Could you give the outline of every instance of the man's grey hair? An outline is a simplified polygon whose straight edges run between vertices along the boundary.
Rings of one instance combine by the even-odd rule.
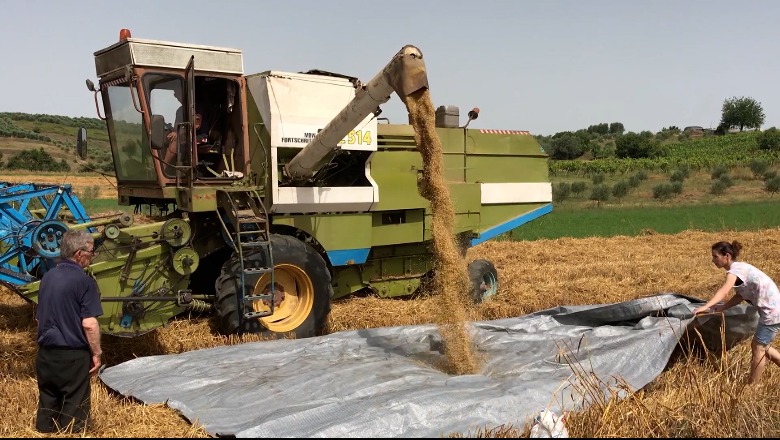
[[[94,239],[90,234],[84,231],[74,230],[68,230],[63,235],[60,244],[60,257],[66,259],[72,259],[78,250],[89,250],[89,247],[94,244]]]

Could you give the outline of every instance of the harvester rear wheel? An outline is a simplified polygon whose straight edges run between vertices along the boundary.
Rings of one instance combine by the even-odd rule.
[[[274,300],[274,313],[269,316],[245,320],[242,313],[262,311],[268,307],[260,301],[248,302],[239,317],[237,296],[240,292],[241,272],[241,264],[236,253],[222,266],[222,272],[216,283],[216,308],[218,312],[218,328],[222,334],[255,333],[276,334],[280,336],[292,334],[297,338],[311,337],[320,334],[325,327],[330,309],[333,292],[330,273],[324,260],[313,247],[293,237],[271,234],[272,257],[274,264],[273,282],[276,294]],[[245,295],[256,295],[270,292],[271,278],[270,273],[244,275]],[[265,256],[261,251],[244,254],[246,267],[266,267]]]
[[[490,261],[483,259],[472,260],[468,265],[468,273],[471,285],[471,296],[474,303],[480,303],[486,300],[495,294],[498,289],[498,276],[496,268]]]

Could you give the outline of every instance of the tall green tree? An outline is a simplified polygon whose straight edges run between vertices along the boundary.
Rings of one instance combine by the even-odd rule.
[[[550,142],[547,152],[551,158],[559,160],[570,160],[581,156],[586,151],[586,146],[581,136],[571,133],[565,133],[558,136],[558,132]]]
[[[625,130],[624,125],[623,123],[619,122],[613,122],[609,124],[609,133],[612,134],[623,134]]]
[[[663,156],[664,152],[659,142],[654,139],[651,132],[647,131],[638,134],[633,132],[626,133],[615,140],[616,148],[616,156],[619,158],[653,158]]]
[[[759,128],[764,123],[765,115],[761,104],[753,98],[747,97],[733,97],[725,100],[722,107],[722,117],[720,127],[734,128],[738,127],[742,131],[746,128]]]

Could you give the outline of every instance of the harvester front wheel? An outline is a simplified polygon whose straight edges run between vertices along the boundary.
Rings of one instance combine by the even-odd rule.
[[[471,287],[471,296],[474,303],[481,303],[494,295],[498,289],[498,276],[496,268],[490,261],[483,259],[472,260],[468,265],[468,271]]]
[[[292,334],[297,338],[311,337],[321,333],[327,322],[333,292],[330,273],[324,260],[313,247],[293,237],[271,234],[272,257],[274,264],[273,280],[274,292],[274,312],[269,316],[247,319],[242,316],[246,312],[260,312],[269,310],[269,303],[262,301],[247,302],[240,316],[237,296],[240,295],[241,265],[237,253],[223,265],[221,275],[216,282],[216,305],[219,331],[224,334],[247,333],[261,333],[283,335]],[[266,294],[271,291],[271,273],[244,275],[244,292],[246,296]],[[244,267],[267,267],[263,251],[244,254]]]

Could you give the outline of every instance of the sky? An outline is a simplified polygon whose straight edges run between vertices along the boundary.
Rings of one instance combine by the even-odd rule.
[[[139,1],[129,2],[5,0],[0,23],[0,111],[96,117],[93,97],[84,84],[87,78],[96,82],[93,53],[118,41],[119,29],[129,28],[134,38],[171,41],[242,49],[245,75],[270,70],[297,72],[315,68],[347,74],[368,81],[406,44],[416,45],[424,55],[433,105],[459,106],[462,125],[470,108],[480,107],[480,118],[468,124],[470,128],[527,130],[534,134],[548,135],[604,122],[622,122],[628,131],[654,131],[670,125],[717,127],[725,98],[751,96],[762,104],[767,118],[763,127],[780,126],[780,59],[776,50],[780,35],[780,1],[705,1],[551,0],[465,1],[461,0],[325,1]],[[406,110],[396,95],[383,108],[383,116],[396,123],[406,122]]]

